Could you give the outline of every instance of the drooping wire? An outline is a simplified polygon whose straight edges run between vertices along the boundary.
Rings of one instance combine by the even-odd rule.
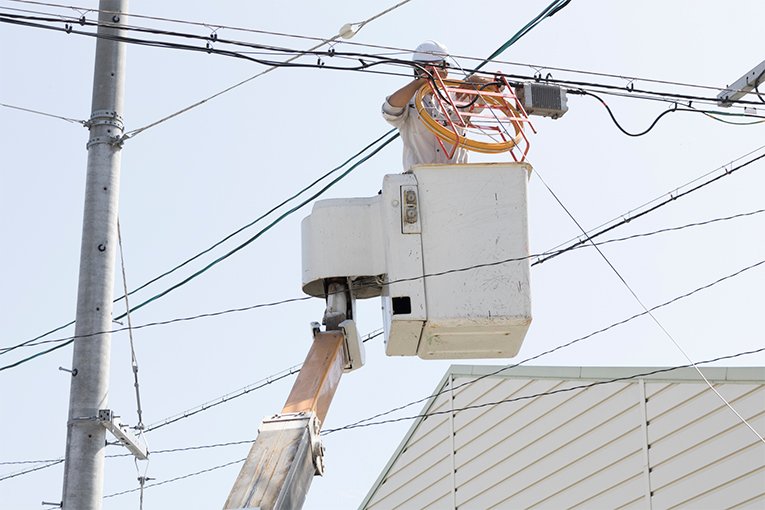
[[[710,114],[725,115],[731,115],[755,118],[765,119],[765,116],[761,116],[749,114],[737,114],[725,112],[701,110],[692,108],[684,108],[678,107],[676,103],[673,108],[666,110],[656,117],[650,126],[643,131],[638,133],[632,133],[625,130],[619,123],[607,103],[600,97],[593,93],[581,89],[578,91],[569,91],[569,93],[579,93],[593,97],[599,100],[606,109],[614,123],[623,134],[632,137],[637,137],[645,135],[653,129],[661,118],[670,113],[681,112],[685,112],[702,113],[714,119],[715,118]],[[765,121],[764,119],[750,124],[757,124]],[[722,122],[728,122],[721,119],[715,119]],[[738,124],[741,125],[749,125],[747,124]]]

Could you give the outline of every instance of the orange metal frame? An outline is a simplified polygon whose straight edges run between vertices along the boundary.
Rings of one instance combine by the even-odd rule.
[[[472,119],[493,119],[499,122],[509,122],[515,131],[523,138],[525,145],[520,161],[524,161],[529,149],[529,141],[524,132],[524,124],[528,124],[534,133],[536,132],[525,110],[505,77],[499,77],[505,88],[506,92],[492,92],[478,89],[478,84],[471,88],[464,87],[471,82],[456,82],[449,80],[445,81],[435,72],[435,80],[429,82],[431,93],[448,126],[453,133],[456,141],[451,151],[447,151],[441,137],[436,136],[444,152],[451,160],[458,146],[466,146],[467,137],[460,134],[460,130],[469,129],[478,129],[484,131],[496,131],[505,143],[510,140],[506,137],[508,130],[500,125],[494,125],[475,123]],[[493,114],[484,114],[474,111],[478,108],[494,110],[502,113],[504,120]],[[471,96],[478,96],[478,100],[473,103],[466,112],[464,109],[472,100]],[[511,149],[518,145],[514,143],[510,150],[512,156],[515,161],[519,161]],[[467,96],[466,100],[457,101],[457,95]],[[442,95],[448,100],[446,104],[443,99]],[[442,89],[440,94],[435,88]],[[453,84],[459,85],[454,88]]]

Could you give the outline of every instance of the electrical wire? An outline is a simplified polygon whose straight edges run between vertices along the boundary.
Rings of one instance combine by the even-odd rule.
[[[545,254],[532,263],[532,267],[564,253],[590,241],[595,238],[652,212],[676,200],[705,187],[765,157],[765,153],[729,170],[725,167],[720,167],[691,182],[677,188],[674,193],[670,192],[639,207],[639,209],[651,206],[636,214],[634,209],[625,214],[587,232],[583,238],[576,238],[554,248],[552,253]],[[681,193],[679,190],[722,169],[723,173]],[[765,146],[763,146],[733,161],[737,161],[757,151],[762,150]],[[654,205],[650,205],[664,197],[668,197],[664,201]],[[568,243],[566,248],[561,247]]]
[[[276,302],[260,304],[244,307],[178,318],[135,326],[132,329],[139,329],[205,318],[218,316],[285,304],[300,301],[310,300],[313,296],[300,297]],[[616,242],[621,242],[668,232],[672,232],[694,227],[702,226],[724,221],[751,216],[765,212],[765,209],[697,222],[628,236],[594,243],[599,246]],[[37,346],[49,343],[67,342],[66,346],[77,338],[82,338],[97,335],[119,333],[129,329],[125,327],[105,331],[56,339],[47,340],[25,345],[29,347]],[[531,266],[541,263],[539,258],[543,255],[530,255],[525,257],[506,259],[485,264],[481,264],[449,271],[458,272],[472,270],[480,268],[521,261],[537,257],[538,261]],[[571,246],[559,251],[561,253],[575,249],[587,247],[584,243],[578,243],[574,246]],[[381,334],[381,331],[370,334],[364,341],[365,342]],[[397,280],[380,283],[384,285],[398,283],[405,280]],[[442,275],[433,273],[422,276],[414,279],[438,276]],[[548,258],[553,258],[556,254],[548,251],[543,254]]]
[[[683,365],[655,370],[650,372],[595,382],[587,385],[583,385],[509,399],[505,399],[447,411],[439,411],[394,419],[375,422],[370,421],[374,419],[428,400],[434,399],[447,392],[455,390],[474,383],[485,378],[498,375],[504,371],[516,367],[518,364],[505,367],[492,373],[483,375],[449,389],[438,391],[424,398],[384,413],[337,428],[322,431],[322,436],[345,430],[386,424],[438,415],[448,412],[457,412],[484,407],[494,406],[526,399],[537,398],[580,389],[586,390],[590,387],[641,378],[685,368],[691,368],[693,365]],[[255,439],[239,441],[153,451],[152,454],[174,453],[254,443]],[[765,347],[759,349],[723,356],[713,359],[696,362],[696,365],[702,365],[724,360],[765,352]],[[47,465],[5,476],[0,481],[46,468],[64,462],[63,458],[52,461]],[[129,457],[133,454],[118,454],[116,455],[107,455],[106,458]],[[33,463],[50,461],[18,461],[17,463]],[[168,483],[185,477],[181,477],[161,483]],[[128,492],[134,492],[141,489],[137,488]],[[119,495],[124,493],[119,493],[107,497]],[[10,464],[8,461],[0,464]],[[200,474],[204,471],[194,474]]]
[[[623,80],[627,81],[631,84],[642,82],[693,88],[699,88],[717,92],[731,90],[725,87],[703,85],[633,76],[543,65],[537,64],[498,60],[494,58],[492,63],[528,68],[537,71],[541,79],[541,71],[557,71]],[[131,13],[129,18],[137,18],[203,27],[215,32],[219,30],[230,30],[282,37],[316,41],[326,41],[323,38],[294,34],[215,24],[143,15]],[[78,22],[84,12],[104,12],[110,14],[119,14],[112,11],[104,11],[90,8],[26,0],[11,0],[15,2],[77,10],[80,17],[67,17],[73,22]],[[338,44],[393,51],[397,54],[412,54],[415,49],[398,47],[378,45],[347,40],[338,40]],[[483,62],[485,58],[453,54],[454,58],[479,62]],[[9,9],[46,15],[50,13],[35,11],[27,11],[5,7]]]
[[[244,395],[301,372],[302,363],[254,383],[234,392],[228,394],[191,409],[175,415],[153,424],[149,425],[145,430],[147,433],[183,419],[184,419]]]
[[[573,386],[550,391],[517,397],[441,411],[437,411],[393,419],[370,422],[371,418],[341,427],[326,430],[321,432],[322,436],[341,431],[353,429],[393,423],[464,411],[488,407],[492,407],[504,404],[547,396],[578,390],[585,390],[597,386],[643,378],[661,373],[665,373],[680,369],[694,367],[693,363],[673,367],[657,369],[649,372],[605,380],[577,386]],[[765,352],[765,347],[759,349],[748,351],[704,361],[695,362],[696,366],[758,353]],[[426,401],[448,392],[490,376],[499,374],[506,367],[499,371],[485,375],[457,386],[451,390],[447,388],[409,405]],[[400,410],[407,406],[401,406]]]
[[[394,134],[394,128],[352,156],[342,164],[326,173],[298,192],[274,207],[253,221],[228,235],[208,248],[169,270],[150,280],[132,291],[126,295],[131,295],[145,288],[149,285],[169,275],[202,256],[206,254],[241,232],[251,227],[277,210],[306,192],[321,181],[340,170],[352,161],[389,136],[394,135],[363,159],[359,161],[313,196],[309,201],[319,196],[384,147],[400,135]],[[75,320],[49,331],[43,334],[14,346],[0,349],[1,355],[21,347],[29,345],[51,334],[75,323]],[[238,246],[234,251],[242,248],[264,233],[287,216],[295,212],[308,202],[303,203],[284,214],[259,232],[244,245]],[[115,299],[114,302],[124,299],[125,295]],[[115,320],[121,319],[125,315],[119,315]],[[141,303],[136,309],[147,303]],[[288,300],[284,302],[291,302],[295,300]],[[77,337],[69,337],[73,339]]]
[[[723,122],[727,121],[717,119],[709,114],[745,116],[746,117],[765,119],[765,117],[756,115],[746,114],[733,114],[728,112],[708,111],[691,108],[679,108],[676,103],[673,108],[666,110],[656,117],[652,124],[642,132],[636,133],[630,133],[623,128],[616,119],[611,109],[605,101],[594,93],[588,92],[580,89],[579,91],[569,90],[569,93],[579,93],[593,97],[599,100],[606,109],[615,125],[627,136],[636,137],[643,136],[652,130],[661,118],[670,113],[681,112],[685,112],[702,113],[714,119]],[[765,121],[765,120],[754,122],[751,124],[757,124]],[[742,126],[747,124],[738,124]]]
[[[642,301],[637,294],[627,282],[598,246],[592,243],[598,253],[653,321],[666,335],[695,369],[707,385],[746,426],[758,437],[761,442],[765,443],[765,438],[756,431],[746,419],[741,416],[707,379],[683,348]],[[537,169],[533,170],[544,185],[561,207],[589,241],[591,241],[583,227],[579,223],[547,184]]]
[[[0,103],[0,106],[23,111],[37,114],[54,118],[77,124],[86,125],[88,121],[70,118],[52,114],[34,110],[11,105]]]
[[[178,287],[172,287],[172,288],[164,292],[166,293]],[[165,294],[162,294],[158,296],[155,296],[152,300],[157,298],[158,297],[162,297],[160,296]],[[142,306],[148,302],[145,302],[143,303],[137,307],[137,308],[141,306]],[[188,281],[188,279],[185,281],[178,285],[181,285],[187,281]],[[191,279],[192,278],[197,275],[192,275]],[[209,268],[210,267],[203,269],[203,271]],[[8,351],[3,351],[6,352]],[[1,368],[0,370],[2,370]]]
[[[142,419],[142,411],[139,386],[138,373],[139,368],[135,351],[132,333],[132,324],[130,316],[130,307],[128,297],[124,259],[120,224],[119,217],[117,223],[118,242],[120,258],[122,277],[123,282],[125,306],[128,326],[128,332],[131,355],[131,365],[134,378],[134,384],[136,396],[138,422],[135,429],[142,430],[144,426]]]
[[[632,321],[647,314],[648,313],[644,311],[583,336],[523,360],[517,363],[511,364],[496,371],[482,376],[473,381],[474,382],[490,376],[496,375],[506,370],[512,369],[545,356],[566,348],[597,335],[604,333],[612,329]],[[765,259],[763,261],[726,276],[699,288],[655,306],[650,309],[651,312],[662,308],[700,292],[741,274],[744,272],[759,266],[765,263]],[[436,394],[416,400],[404,405],[354,423],[361,423],[378,418],[423,402],[439,394]],[[459,385],[453,389],[460,389],[464,385]],[[464,384],[473,384],[470,382]]]
[[[225,395],[201,405],[170,417],[149,426],[145,431],[148,432],[189,417],[228,401],[263,387],[290,376],[298,374],[303,364],[301,363],[283,371],[268,377],[234,392]],[[368,334],[361,339],[363,344],[381,335],[384,331],[381,328]]]
[[[273,47],[239,41],[225,40],[225,44],[230,44],[293,53],[297,56],[286,62],[279,62],[254,59],[242,53],[215,49],[209,44],[204,47],[190,46],[158,41],[150,41],[76,31],[71,28],[67,29],[40,25],[38,28],[46,28],[95,37],[104,37],[114,40],[121,40],[131,43],[180,49],[200,52],[215,53],[227,56],[248,59],[264,65],[268,65],[276,67],[283,66],[325,68],[330,69],[364,71],[371,65],[378,65],[385,62],[401,65],[414,66],[412,62],[405,60],[389,59],[385,60],[382,55],[377,55],[365,53],[339,53],[334,50],[318,52],[314,50],[321,46],[304,51]],[[693,96],[685,94],[674,94],[634,89],[634,82],[639,78],[630,78],[629,88],[599,84],[561,80],[554,80],[549,75],[543,81],[550,83],[573,85],[578,87],[591,86],[615,90],[627,90],[634,92],[664,96],[678,99],[697,100],[716,102],[716,98]],[[347,57],[355,58],[381,59],[373,64],[365,63],[360,67],[346,67],[326,66],[322,63],[312,64],[297,64],[291,63],[294,59],[302,55]],[[212,38],[205,36],[164,31],[153,29],[141,28],[143,31],[196,39],[205,40],[210,43]],[[713,90],[725,90],[719,87],[712,87],[640,78],[641,81],[687,86],[693,86]],[[509,78],[540,81],[540,76],[522,76],[498,73]],[[518,65],[535,69],[555,69],[542,66],[506,62],[511,65]],[[566,71],[628,79],[622,76],[571,70]],[[155,124],[126,133],[122,138],[126,139]],[[0,18],[0,21],[20,24],[37,25],[20,21]],[[102,25],[123,30],[132,27],[118,26],[108,23]],[[761,103],[742,100],[738,100],[734,103],[756,105]],[[188,109],[185,109],[157,122],[162,122]],[[195,107],[218,95],[218,94],[189,107]],[[458,57],[455,54],[455,58],[479,60],[473,57]],[[471,74],[479,72],[477,68],[470,70]],[[325,42],[335,42],[338,36]],[[216,38],[214,41],[224,43],[222,39]],[[82,24],[95,24],[89,21]],[[493,61],[498,64],[503,61]]]
[[[156,423],[148,427],[145,432],[153,430],[174,422],[194,415],[202,411],[207,410],[224,402],[228,402],[235,398],[261,388],[285,377],[299,373],[302,363],[279,373],[275,374],[243,388],[202,405]],[[44,463],[48,465],[29,469],[0,478],[0,481],[54,466],[64,461],[64,458],[28,461],[10,461],[0,462],[0,465],[29,464],[39,464]],[[197,446],[151,451],[150,455],[156,455],[231,446],[252,443],[256,440],[245,440],[240,441]],[[362,338],[362,344],[379,336],[384,332],[381,328],[368,334]],[[135,457],[132,453],[107,455],[106,458]]]
[[[38,471],[64,462],[64,459],[58,459],[47,464],[33,468],[28,469],[0,477],[0,481],[2,481],[23,475]]]
[[[499,406],[499,405],[579,390],[586,390],[596,386],[633,380],[694,366],[690,364],[658,369],[648,372],[606,380],[544,392],[479,404],[443,411],[437,411],[375,422],[369,421],[390,413],[382,413],[374,417],[337,428],[321,431],[322,436],[342,431],[400,422],[481,408]],[[171,453],[237,445],[252,443],[256,440],[241,441],[209,445],[162,450],[152,453]],[[169,483],[225,467],[243,462],[246,458],[154,484],[147,485],[146,488]],[[759,353],[765,351],[764,347],[759,349],[737,353],[703,361],[695,362],[697,366]],[[493,376],[517,365],[513,365],[492,373],[484,375],[456,386],[451,391],[476,382],[487,377]],[[447,389],[436,392],[425,398],[401,407],[397,410],[438,397],[451,390]],[[141,487],[105,496],[104,498],[113,497],[139,491]],[[106,457],[128,456],[132,454],[125,454]],[[17,473],[12,476],[18,476],[25,473]],[[60,459],[55,463],[61,463],[64,459]],[[38,469],[43,469],[50,466],[43,466]]]
[[[238,460],[199,471],[167,480],[143,486],[143,488],[149,488],[170,483],[216,470],[244,462],[247,458],[243,458]],[[104,499],[118,496],[138,491],[142,489],[141,487],[103,496]]]
[[[522,28],[515,34],[503,45],[482,62],[474,68],[476,71],[482,68],[491,61],[493,60],[508,48],[529,32],[546,18],[551,17],[569,4],[571,0],[555,0],[550,4],[535,18]]]

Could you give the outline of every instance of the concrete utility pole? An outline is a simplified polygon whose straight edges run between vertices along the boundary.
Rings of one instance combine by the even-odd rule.
[[[126,43],[97,38],[92,106],[89,128],[87,171],[75,334],[67,436],[62,507],[68,510],[83,510],[102,509],[103,475],[106,428],[98,421],[99,409],[107,409],[110,359],[111,335],[105,332],[112,329],[113,289],[116,249],[121,146],[118,140],[123,131],[122,117],[125,77]],[[108,36],[123,35],[123,30],[115,28],[127,22],[128,0],[100,0],[98,34]]]

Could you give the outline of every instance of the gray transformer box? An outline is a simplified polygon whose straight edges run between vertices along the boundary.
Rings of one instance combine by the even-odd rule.
[[[555,85],[548,85],[537,83],[526,83],[522,86],[515,89],[516,95],[523,106],[528,115],[532,115],[550,117],[553,119],[561,118],[568,110],[566,89]]]

